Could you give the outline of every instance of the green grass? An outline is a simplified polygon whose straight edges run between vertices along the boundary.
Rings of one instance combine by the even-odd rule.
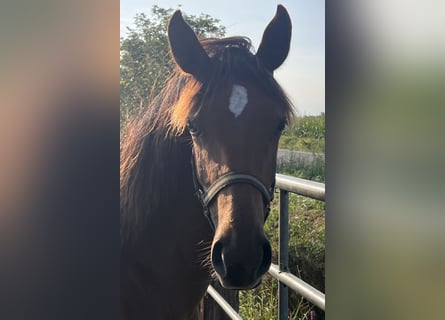
[[[262,284],[258,287],[250,291],[240,291],[239,297],[240,307],[239,312],[244,319],[254,320],[267,319],[272,319],[276,318],[278,301],[277,294],[277,282],[268,275],[263,278]]]
[[[303,138],[305,137],[310,138],[317,139],[321,140],[325,138],[325,114],[321,113],[320,115],[316,116],[309,116],[297,117],[293,123],[287,127],[283,133],[284,135],[295,136]]]
[[[299,177],[305,179],[324,183],[325,179],[325,162],[322,158],[318,158],[310,165],[303,163],[291,158],[289,161],[277,162],[277,172],[283,174]]]
[[[309,137],[304,137],[284,135],[280,138],[279,145],[279,149],[285,149],[302,151],[318,153],[325,153],[325,143],[324,139],[316,139]]]
[[[294,122],[285,129],[279,143],[279,148],[284,149],[294,150],[318,153],[325,153],[325,115],[323,113],[317,116],[305,116],[296,118]]]

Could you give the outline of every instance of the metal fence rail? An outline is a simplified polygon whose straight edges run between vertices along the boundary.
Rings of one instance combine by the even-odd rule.
[[[207,290],[207,292],[219,305],[226,313],[231,319],[236,320],[243,320],[240,316],[224,298],[210,285]]]
[[[276,188],[280,190],[279,238],[279,265],[272,264],[268,272],[279,281],[279,288],[278,292],[279,304],[279,320],[288,319],[288,288],[292,289],[321,309],[325,311],[325,295],[296,276],[288,272],[288,215],[289,193],[290,192],[315,199],[325,201],[325,184],[281,174],[276,174]],[[236,312],[216,291],[211,285],[207,291],[231,318],[237,320],[242,319]]]
[[[278,265],[272,264],[268,272],[275,278],[296,292],[303,296],[309,301],[320,308],[320,309],[325,310],[325,295],[321,292],[315,288],[311,286],[302,280],[291,273],[279,271]]]
[[[325,185],[322,183],[290,176],[281,174],[276,174],[276,188],[287,191],[304,196],[318,200],[325,201]]]

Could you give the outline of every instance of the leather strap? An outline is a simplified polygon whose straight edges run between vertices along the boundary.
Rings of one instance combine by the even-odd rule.
[[[196,168],[194,160],[193,149],[191,160],[193,181],[195,188],[195,193],[200,201],[204,211],[204,214],[207,218],[213,230],[215,230],[215,226],[212,220],[209,207],[220,191],[230,185],[243,183],[252,185],[261,193],[266,210],[265,219],[266,220],[270,211],[270,202],[273,201],[275,184],[273,183],[269,190],[260,180],[253,176],[248,174],[234,172],[228,173],[220,177],[205,191],[198,179],[196,173]]]
[[[265,206],[272,200],[273,194],[270,190],[267,189],[263,183],[253,176],[251,175],[240,173],[229,173],[224,175],[219,178],[212,184],[208,190],[204,192],[202,199],[202,203],[204,207],[208,207],[213,200],[220,191],[226,187],[233,184],[238,184],[242,183],[251,185],[261,192]]]

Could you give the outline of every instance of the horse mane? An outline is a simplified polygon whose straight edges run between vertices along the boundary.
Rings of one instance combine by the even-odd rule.
[[[236,82],[253,83],[265,94],[277,101],[279,105],[283,107],[288,121],[293,116],[293,109],[291,104],[281,88],[272,75],[258,60],[252,51],[251,41],[245,37],[232,37],[220,39],[204,39],[200,42],[211,59],[219,61],[204,82],[200,82],[190,75],[185,73],[176,67],[173,73],[158,96],[154,98],[147,108],[142,110],[129,121],[121,141],[120,182],[121,218],[121,235],[125,238],[147,224],[151,215],[158,211],[164,202],[168,202],[168,194],[172,195],[184,190],[171,190],[179,187],[176,179],[178,172],[174,172],[174,162],[183,159],[189,162],[191,153],[189,134],[186,130],[187,119],[191,113],[199,112],[201,105],[198,100],[206,100],[206,106],[211,106],[216,94]],[[194,192],[190,181],[190,193]],[[172,178],[172,184],[165,179]]]

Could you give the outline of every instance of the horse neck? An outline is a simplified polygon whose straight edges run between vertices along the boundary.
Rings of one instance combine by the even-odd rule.
[[[124,231],[131,235],[130,239],[123,239],[121,255],[121,278],[124,285],[121,295],[128,304],[127,308],[145,314],[146,318],[173,319],[184,318],[185,314],[192,311],[208,285],[208,273],[200,264],[200,241],[205,240],[207,225],[199,221],[204,219],[200,205],[194,194],[191,167],[191,148],[189,142],[174,137],[160,138],[161,135],[152,134],[143,139],[143,149],[138,160],[137,170],[130,176],[138,181],[132,191],[134,204],[121,209],[121,224]],[[135,217],[144,218],[143,223],[136,224]],[[137,294],[139,286],[143,288],[142,298]],[[171,300],[181,302],[171,309]],[[125,230],[126,226],[131,228]],[[143,227],[135,230],[139,226]]]
[[[191,165],[190,161],[191,157],[191,148],[188,142],[178,137],[172,136],[168,136],[164,138],[153,137],[153,141],[148,141],[147,146],[148,150],[148,162],[146,166],[147,173],[151,178],[147,183],[152,190],[163,200],[162,205],[168,204],[169,200],[182,194],[190,197],[194,193],[192,192],[193,186],[192,184]]]
[[[185,228],[190,225],[195,232],[208,227],[198,200],[194,194],[191,161],[191,147],[189,141],[182,137],[170,136],[159,130],[148,135],[140,141],[140,152],[138,153],[136,165],[131,168],[128,177],[121,187],[121,221],[123,237],[138,238],[156,225],[167,223],[174,226],[173,222],[183,221]],[[198,225],[200,229],[196,230]]]

